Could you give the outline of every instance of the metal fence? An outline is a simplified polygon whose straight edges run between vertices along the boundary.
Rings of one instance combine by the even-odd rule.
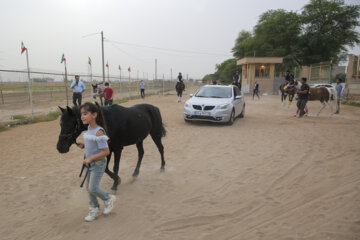
[[[35,105],[43,102],[56,101],[67,101],[72,106],[72,92],[70,88],[71,81],[66,82],[64,75],[60,73],[42,72],[34,72],[30,72],[32,83],[31,85],[33,101]],[[120,77],[110,76],[106,78],[106,82],[109,82],[114,91],[114,100],[118,99],[131,98],[140,96],[140,89],[139,85],[141,80],[143,80],[145,84],[145,92],[147,95],[151,94],[164,94],[175,89],[176,82],[166,79],[153,80],[128,78],[120,80]],[[22,105],[29,102],[29,89],[27,73],[26,71],[11,70],[0,70],[0,106],[11,106]],[[101,75],[80,75],[80,79],[85,82],[86,90],[84,93],[84,100],[91,100],[92,90],[90,78],[96,79],[98,84],[102,79]],[[187,81],[187,86],[191,87],[196,83],[192,81]],[[70,74],[67,76],[74,76],[74,74]],[[68,90],[68,94],[66,94],[66,90]]]

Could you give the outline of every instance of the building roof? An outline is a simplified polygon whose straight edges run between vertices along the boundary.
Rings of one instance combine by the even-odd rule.
[[[237,60],[237,65],[248,64],[262,64],[273,63],[273,64],[277,63],[281,63],[283,62],[283,58],[281,57],[247,57]]]

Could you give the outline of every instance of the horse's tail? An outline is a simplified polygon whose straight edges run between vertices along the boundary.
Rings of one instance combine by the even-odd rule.
[[[152,108],[150,110],[150,114],[152,121],[153,127],[151,131],[151,135],[154,136],[161,137],[165,137],[166,135],[166,130],[164,126],[159,108],[152,106]]]
[[[331,88],[329,88],[329,92],[331,92],[333,97],[333,99],[336,103],[337,99],[337,93],[335,89]],[[331,99],[331,95],[329,98],[329,102]]]

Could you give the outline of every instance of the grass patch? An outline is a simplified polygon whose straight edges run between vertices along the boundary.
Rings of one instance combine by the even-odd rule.
[[[28,124],[32,123],[45,122],[56,120],[61,114],[61,112],[57,110],[58,111],[53,111],[48,113],[48,114],[36,116],[35,115],[33,120],[29,117],[21,115],[14,115],[12,118],[17,121],[0,123],[0,132],[10,129],[11,127],[15,127],[15,126]]]
[[[23,115],[14,115],[12,118],[15,120],[23,120],[27,118]]]
[[[353,106],[360,107],[360,102],[352,101],[342,101],[342,104]]]

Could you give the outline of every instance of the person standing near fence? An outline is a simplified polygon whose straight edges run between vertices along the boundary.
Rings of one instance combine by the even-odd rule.
[[[73,91],[73,104],[79,106],[81,105],[82,99],[82,94],[86,89],[86,88],[83,82],[79,80],[80,76],[79,75],[75,75],[75,81],[73,81],[70,87]]]
[[[337,109],[335,113],[335,114],[339,114],[340,112],[340,106],[342,93],[343,87],[341,84],[341,79],[338,78],[337,80],[337,84],[335,88],[337,93]]]
[[[145,98],[145,84],[143,80],[141,80],[140,85],[139,83],[141,96],[143,98]]]
[[[98,84],[98,95],[100,99],[101,105],[102,106],[104,105],[105,95],[104,91],[105,87],[105,86],[104,82],[100,82],[102,83]]]
[[[111,106],[113,103],[113,89],[110,87],[108,82],[106,82],[105,85],[104,93],[105,95],[105,106]]]
[[[257,81],[255,81],[253,92],[253,99],[254,101],[254,97],[256,94],[259,100],[260,98],[258,93],[259,91],[259,83],[258,85]]]

